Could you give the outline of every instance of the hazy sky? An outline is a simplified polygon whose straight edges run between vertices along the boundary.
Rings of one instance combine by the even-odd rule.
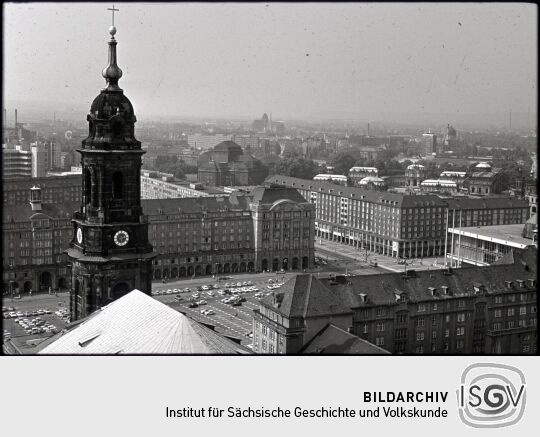
[[[125,73],[119,84],[133,103],[138,116],[153,115],[220,116],[244,115],[258,117],[264,112],[273,113],[274,119],[315,115],[346,116],[388,112],[428,112],[463,113],[535,110],[537,90],[537,8],[530,4],[388,4],[252,3],[248,4],[186,3],[116,3],[118,64]],[[108,28],[111,23],[110,5],[102,3],[27,3],[23,4],[4,4],[4,97],[9,100],[53,101],[88,107],[105,83],[100,71],[107,65]]]

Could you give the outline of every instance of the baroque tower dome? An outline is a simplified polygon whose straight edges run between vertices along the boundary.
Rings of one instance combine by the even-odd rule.
[[[93,101],[87,119],[89,123],[89,135],[83,142],[83,149],[103,149],[107,150],[116,149],[140,149],[140,142],[134,138],[134,124],[136,120],[133,107],[130,101],[124,94],[122,89],[118,86],[118,82],[122,75],[122,70],[118,67],[116,49],[117,41],[115,40],[116,28],[112,25],[109,31],[111,38],[108,43],[109,49],[109,56],[108,65],[102,70],[102,76],[106,79],[107,85]]]

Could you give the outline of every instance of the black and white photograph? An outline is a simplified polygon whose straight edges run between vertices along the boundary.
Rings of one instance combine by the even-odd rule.
[[[441,356],[514,356],[537,355],[537,178],[538,10],[528,3],[63,3],[3,3],[2,232],[2,354],[34,356],[37,363],[61,355],[204,355],[234,356],[279,355],[386,356]]]

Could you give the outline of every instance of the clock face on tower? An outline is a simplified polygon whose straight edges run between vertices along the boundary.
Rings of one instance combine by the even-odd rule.
[[[81,244],[83,240],[83,236],[81,228],[78,228],[76,234],[76,238],[78,243]]]
[[[126,231],[122,230],[115,232],[114,239],[114,241],[116,245],[121,247],[126,245],[128,243],[129,239],[129,235]]]

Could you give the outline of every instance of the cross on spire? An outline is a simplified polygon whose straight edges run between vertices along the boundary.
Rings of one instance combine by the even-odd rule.
[[[112,11],[112,26],[114,26],[114,15],[115,11],[119,11],[119,9],[115,9],[114,4],[113,4],[112,8],[108,8],[106,9]]]

